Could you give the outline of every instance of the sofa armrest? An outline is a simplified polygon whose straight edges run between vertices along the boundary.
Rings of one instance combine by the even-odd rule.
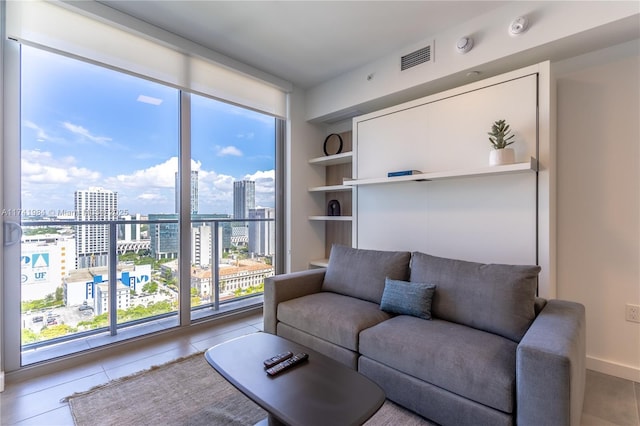
[[[518,345],[516,359],[516,396],[517,422],[518,426],[529,425],[565,425],[580,426],[585,385],[586,369],[586,323],[584,306],[578,303],[560,300],[549,300]]]
[[[276,335],[277,313],[277,308],[279,303],[292,299],[319,292],[321,291],[322,286],[326,269],[320,268],[285,274],[265,278],[263,311],[264,325],[264,331]]]

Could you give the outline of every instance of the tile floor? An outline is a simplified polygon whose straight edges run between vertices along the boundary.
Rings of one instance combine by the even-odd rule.
[[[219,323],[211,327],[193,330],[169,341],[158,341],[138,349],[129,350],[120,354],[106,356],[97,361],[83,363],[51,373],[33,378],[22,378],[18,381],[9,381],[4,392],[0,393],[0,425],[40,425],[45,426],[74,425],[68,406],[59,400],[75,392],[82,391],[114,379],[206,349],[223,341],[262,329],[262,316],[258,313]],[[640,426],[640,384],[588,370],[582,422],[582,426]]]

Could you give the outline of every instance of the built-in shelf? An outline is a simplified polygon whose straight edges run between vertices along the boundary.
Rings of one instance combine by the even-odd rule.
[[[312,187],[307,190],[310,192],[332,192],[349,191],[353,190],[351,186],[343,185],[328,185],[330,186],[326,186]]]
[[[316,260],[312,260],[308,263],[312,266],[319,267],[327,267],[328,265],[329,259],[320,259]]]
[[[327,156],[319,157],[308,160],[309,164],[323,166],[328,166],[342,164],[347,164],[352,162],[353,154],[352,152],[346,152],[344,153],[336,154]]]
[[[352,221],[352,216],[309,216],[308,220],[321,221]]]
[[[532,158],[527,162],[504,165],[492,166],[474,169],[453,170],[436,172],[429,172],[403,176],[375,178],[346,180],[342,183],[347,186],[356,186],[363,185],[384,184],[397,182],[418,181],[434,181],[454,178],[471,177],[515,173],[519,173],[531,171],[537,171],[537,160]]]
[[[308,216],[308,221],[313,223],[314,228],[323,227],[324,231],[319,237],[324,239],[324,253],[316,253],[315,256],[329,256],[331,244],[342,244],[351,247],[352,235],[352,198],[355,191],[353,186],[342,185],[343,180],[353,176],[353,170],[352,165],[354,157],[352,150],[352,131],[345,131],[340,134],[344,143],[343,147],[345,152],[308,159],[308,165],[314,168],[323,175],[322,181],[317,182],[323,186],[308,187],[308,192],[318,204],[318,210],[309,213],[319,213],[321,214]],[[339,203],[343,215],[337,216],[325,215],[329,212],[328,205],[335,201]],[[327,267],[328,259],[316,259],[309,260],[310,267]],[[320,206],[325,205],[324,210]]]

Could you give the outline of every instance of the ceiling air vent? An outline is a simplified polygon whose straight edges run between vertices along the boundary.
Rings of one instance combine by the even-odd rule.
[[[431,44],[425,47],[420,49],[401,57],[401,72],[412,67],[431,61]]]

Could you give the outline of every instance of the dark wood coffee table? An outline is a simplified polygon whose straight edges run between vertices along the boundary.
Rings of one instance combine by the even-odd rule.
[[[268,424],[307,425],[360,425],[372,416],[384,403],[385,395],[381,388],[369,379],[340,363],[306,347],[272,334],[264,333],[255,333],[222,343],[207,350],[204,356],[210,365],[235,387],[269,413]],[[310,356],[308,360],[272,377],[265,372],[263,360],[287,351],[295,353],[304,352]]]

